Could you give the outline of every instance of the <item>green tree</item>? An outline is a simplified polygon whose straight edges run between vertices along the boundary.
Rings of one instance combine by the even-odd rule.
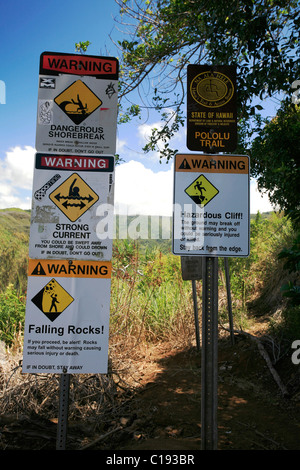
[[[258,187],[261,191],[265,190],[268,194],[270,201],[276,205],[288,215],[289,215],[295,226],[300,226],[300,146],[299,142],[300,136],[300,106],[287,99],[283,101],[275,118],[266,120],[265,126],[260,130],[258,135],[254,140],[251,147],[251,158],[252,174],[257,177]]]
[[[84,54],[87,50],[88,47],[91,43],[88,41],[84,41],[86,42],[81,42],[75,43],[75,51],[79,53]]]
[[[145,108],[152,108],[160,112],[165,126],[153,130],[151,138],[144,151],[158,149],[157,142],[164,142],[164,147],[161,151],[161,157],[171,158],[174,153],[169,147],[169,140],[185,122],[183,106],[186,90],[186,71],[188,63],[201,64],[237,64],[237,85],[239,122],[242,127],[242,144],[247,143],[253,130],[249,124],[249,119],[262,108],[253,102],[254,97],[260,100],[283,91],[291,92],[292,83],[300,76],[299,44],[300,16],[299,2],[290,0],[220,0],[216,1],[204,0],[116,0],[120,8],[120,22],[125,25],[128,38],[118,42],[121,51],[120,66],[120,95],[121,99],[120,120],[127,121],[130,115],[137,115]],[[134,92],[138,92],[139,103],[132,97]]]

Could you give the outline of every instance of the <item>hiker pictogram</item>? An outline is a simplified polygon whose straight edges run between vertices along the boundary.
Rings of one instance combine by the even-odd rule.
[[[49,197],[52,202],[67,216],[70,221],[74,222],[96,203],[99,198],[97,194],[90,187],[78,174],[74,173],[51,193]]]
[[[53,321],[75,300],[55,279],[51,279],[31,300],[47,317],[49,319]]]
[[[201,207],[206,206],[219,192],[217,188],[203,175],[200,175],[197,179],[192,182],[185,190],[186,194],[197,204]]]
[[[67,116],[77,125],[84,121],[88,116],[101,106],[102,102],[87,85],[80,80],[77,80],[55,98],[54,101]]]

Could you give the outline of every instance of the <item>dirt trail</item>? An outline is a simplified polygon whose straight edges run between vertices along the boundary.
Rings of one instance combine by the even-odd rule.
[[[148,347],[133,362],[134,376],[139,385],[135,390],[113,414],[109,416],[104,427],[95,434],[92,430],[91,422],[70,423],[68,431],[67,450],[87,449],[91,451],[146,450],[201,450],[201,357],[195,346],[176,350],[169,343]],[[219,341],[218,363],[219,367],[218,380],[218,450],[300,450],[300,377],[298,369],[290,370],[290,361],[278,365],[280,374],[292,393],[287,399],[283,397],[256,345],[249,338],[238,336],[233,347],[228,337]],[[0,417],[0,438],[1,449],[16,450],[28,449],[39,450],[55,450],[56,440],[56,423],[40,418],[22,421],[20,417],[12,417],[11,421],[7,421],[7,417]]]
[[[218,450],[256,450],[260,449],[277,450],[300,450],[300,399],[283,398],[264,361],[256,347],[249,339],[237,339],[233,347],[229,340],[220,341],[218,359],[219,366],[218,385]],[[201,358],[196,348],[175,352],[171,350],[162,350],[158,349],[153,351],[153,363],[144,369],[143,385],[130,404],[127,415],[123,416],[123,422],[127,424],[122,433],[114,436],[110,441],[110,448],[128,450],[177,450],[201,450]]]

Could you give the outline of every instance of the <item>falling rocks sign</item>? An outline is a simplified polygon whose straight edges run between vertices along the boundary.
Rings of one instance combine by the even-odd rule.
[[[187,146],[189,150],[211,152],[232,152],[236,149],[237,143],[237,125],[236,96],[236,66],[228,66],[189,65],[187,71]]]
[[[35,260],[29,259],[28,270],[28,281],[24,335],[23,358],[23,373],[61,373],[65,370],[69,373],[107,373],[111,274],[111,262],[54,260]]]

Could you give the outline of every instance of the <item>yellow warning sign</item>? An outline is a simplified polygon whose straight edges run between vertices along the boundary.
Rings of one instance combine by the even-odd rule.
[[[74,123],[78,125],[82,122],[102,104],[102,102],[87,85],[80,80],[77,80],[67,88],[54,99],[55,102],[62,110]]]
[[[51,321],[55,320],[74,300],[74,299],[55,279],[51,279],[31,300]]]
[[[63,212],[70,221],[74,222],[96,203],[99,198],[97,194],[90,187],[78,174],[74,173],[68,178],[49,195],[50,200]]]
[[[28,265],[28,276],[35,276],[63,277],[96,278],[111,278],[111,273],[112,267],[111,262],[92,261],[70,260],[61,260],[31,259],[30,257]]]
[[[205,207],[219,192],[217,188],[202,174],[193,181],[185,190],[186,194],[197,204],[201,207]]]
[[[237,174],[249,174],[249,157],[244,155],[224,155],[212,154],[208,155],[202,154],[177,154],[175,161],[175,171],[186,172],[216,173]],[[221,132],[218,138],[222,138]]]

